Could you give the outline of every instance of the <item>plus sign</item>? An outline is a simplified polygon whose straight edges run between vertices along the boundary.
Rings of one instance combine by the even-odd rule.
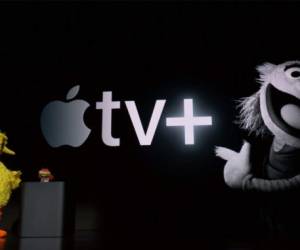
[[[185,144],[194,144],[194,126],[212,125],[212,117],[210,116],[194,117],[193,110],[193,99],[184,99],[184,116],[182,117],[167,118],[166,121],[166,126],[182,126],[184,127],[185,137]]]

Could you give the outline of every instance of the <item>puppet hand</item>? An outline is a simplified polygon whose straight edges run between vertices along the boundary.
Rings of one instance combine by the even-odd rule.
[[[242,188],[242,184],[245,177],[249,174],[251,169],[250,158],[250,149],[251,145],[247,142],[244,142],[244,143],[240,151],[241,152],[236,152],[230,149],[222,147],[216,147],[216,148],[215,152],[217,156],[227,161],[224,168],[224,177],[225,183],[229,186],[233,188]]]

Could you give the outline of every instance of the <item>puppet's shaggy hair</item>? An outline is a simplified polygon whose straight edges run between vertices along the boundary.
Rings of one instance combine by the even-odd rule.
[[[237,107],[239,111],[239,114],[236,122],[242,129],[247,130],[249,134],[253,134],[257,136],[266,136],[271,135],[271,133],[264,123],[261,113],[260,106],[260,95],[261,89],[255,93],[251,96],[242,98],[237,101]],[[257,66],[256,69],[260,75],[256,81],[262,85],[263,85],[269,82],[269,76],[276,66],[276,65],[267,62]]]
[[[248,134],[253,134],[257,136],[265,136],[270,135],[270,133],[263,120],[262,117],[260,109],[260,90],[248,97],[241,98],[241,99],[237,101],[238,103],[237,107],[239,111],[239,115],[238,115],[236,123],[243,129],[248,131],[250,133]]]

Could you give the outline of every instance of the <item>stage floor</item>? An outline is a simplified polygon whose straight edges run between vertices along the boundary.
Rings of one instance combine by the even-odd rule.
[[[135,239],[127,240],[129,239],[102,239],[100,232],[84,231],[79,231],[71,238],[66,239],[58,238],[20,238],[13,236],[8,237],[5,243],[2,242],[1,250],[94,250],[99,249],[103,250],[114,249],[146,250],[163,249],[165,250],[170,249],[177,249],[188,250],[192,249],[205,250],[215,249],[222,250],[244,250],[289,249],[299,249],[300,241],[292,241],[282,240],[277,242],[262,240],[230,240],[212,239],[208,240],[206,239],[200,240],[190,239],[149,239],[145,240]]]

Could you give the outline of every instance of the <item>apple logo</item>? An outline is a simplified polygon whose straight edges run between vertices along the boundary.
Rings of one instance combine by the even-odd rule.
[[[52,147],[57,147],[61,146],[66,145],[74,147],[78,147],[82,145],[86,140],[89,135],[91,130],[85,125],[84,120],[84,113],[90,105],[86,101],[78,99],[72,100],[78,93],[81,86],[77,85],[72,87],[67,94],[66,99],[69,102],[64,102],[56,100],[49,103],[45,106],[41,114],[41,127],[42,133],[46,140],[48,144]]]

